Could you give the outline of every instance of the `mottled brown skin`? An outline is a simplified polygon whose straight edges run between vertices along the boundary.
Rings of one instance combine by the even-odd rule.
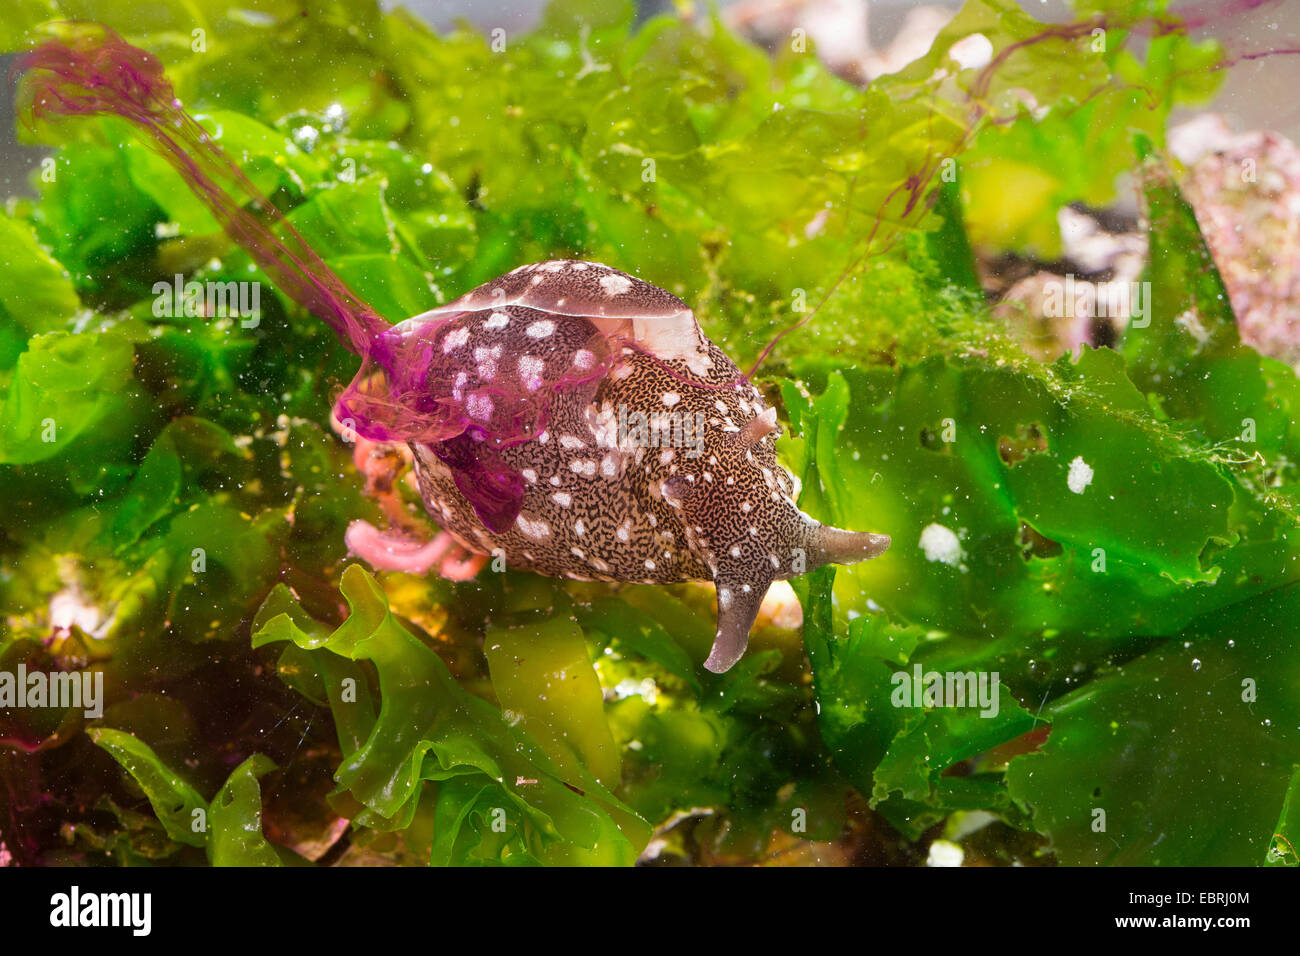
[[[831,561],[846,562],[876,555],[889,545],[887,536],[838,531],[821,525],[797,509],[795,481],[779,463],[775,449],[776,415],[728,357],[701,334],[685,306],[667,293],[597,264],[582,262],[580,289],[583,308],[593,311],[592,276],[615,276],[607,286],[635,295],[639,286],[653,291],[653,305],[662,311],[678,305],[689,319],[675,318],[686,333],[698,334],[698,349],[682,358],[646,353],[638,340],[598,328],[598,318],[545,312],[519,303],[454,313],[434,344],[440,348],[446,336],[466,350],[467,364],[487,356],[493,361],[490,378],[537,373],[543,362],[548,375],[578,360],[582,349],[610,366],[603,378],[555,394],[544,430],[535,439],[503,450],[502,459],[525,478],[524,500],[515,524],[499,534],[484,526],[434,447],[412,444],[419,487],[430,513],[469,550],[503,555],[508,566],[578,580],[633,581],[658,584],[704,579],[717,583],[719,610],[718,641],[706,666],[721,672],[738,660],[769,584]],[[649,447],[633,429],[619,430],[620,408],[625,415],[663,413],[704,426],[694,447]],[[561,279],[575,263],[530,266]],[[530,274],[527,268],[511,274],[517,287]]]

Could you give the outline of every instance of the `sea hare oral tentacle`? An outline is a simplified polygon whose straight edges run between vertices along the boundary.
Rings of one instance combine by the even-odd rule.
[[[811,535],[808,558],[809,569],[813,569],[828,564],[850,564],[876,557],[885,552],[892,542],[888,535],[875,533],[846,531],[820,524]]]
[[[728,670],[740,659],[747,647],[750,632],[765,596],[774,578],[765,568],[756,574],[752,570],[737,566],[732,567],[720,566],[716,578],[718,608],[716,637],[704,667],[715,673],[722,673]]]

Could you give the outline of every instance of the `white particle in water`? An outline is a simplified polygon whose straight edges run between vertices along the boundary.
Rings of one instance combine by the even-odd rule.
[[[964,850],[958,845],[950,841],[940,839],[933,842],[930,847],[926,865],[932,867],[960,867],[964,859]]]
[[[1067,484],[1070,491],[1076,494],[1081,494],[1092,482],[1094,475],[1094,469],[1085,462],[1081,456],[1077,456],[1070,462],[1067,478]]]
[[[928,561],[944,563],[951,566],[957,566],[965,556],[958,537],[951,529],[936,523],[932,523],[922,530],[919,543]]]

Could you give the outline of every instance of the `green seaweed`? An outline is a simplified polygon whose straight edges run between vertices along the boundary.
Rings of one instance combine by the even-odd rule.
[[[164,0],[142,7],[77,0],[19,0],[0,25],[0,50],[26,49],[58,18],[98,18],[162,59],[182,101],[333,268],[389,321],[420,313],[524,262],[567,256],[600,259],[683,295],[709,334],[781,400],[784,460],[802,481],[802,507],[828,523],[890,533],[894,546],[874,562],[796,579],[805,625],[760,624],[746,658],[721,677],[701,668],[714,632],[706,588],[585,585],[506,571],[456,585],[346,565],[345,527],[379,514],[328,422],[332,401],[356,370],[325,328],[280,294],[157,156],[107,119],[23,131],[56,150],[0,218],[0,663],[104,674],[105,715],[0,713],[0,774],[49,793],[41,808],[20,805],[0,786],[0,840],[22,862],[255,865],[343,862],[527,865],[761,861],[798,841],[837,842],[868,814],[904,837],[893,863],[921,860],[926,833],[970,810],[987,811],[1040,849],[1019,862],[1294,865],[1297,741],[1298,385],[1294,371],[1241,345],[1220,276],[1160,147],[1170,110],[1205,98],[1222,76],[1222,51],[1175,28],[1137,42],[1164,4],[1078,3],[1074,25],[1042,25],[1008,0],[970,0],[924,56],[862,90],[828,73],[810,49],[758,50],[714,18],[634,21],[631,3],[558,0],[533,32],[493,39],[464,26],[443,34],[368,0]],[[1062,204],[1107,204],[1123,171],[1137,172],[1149,225],[1151,320],[1108,348],[1040,363],[987,313],[972,245],[1053,256]],[[999,674],[999,711],[895,704],[899,679],[914,670]],[[175,280],[262,283],[256,315],[158,307]],[[991,66],[962,68],[947,51],[975,31],[992,45]],[[921,546],[934,525],[957,550]]]

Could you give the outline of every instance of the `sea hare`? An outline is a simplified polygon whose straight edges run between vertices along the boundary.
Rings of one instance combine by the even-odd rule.
[[[473,553],[501,555],[510,567],[577,579],[658,583],[711,579],[717,585],[718,631],[706,668],[722,673],[740,658],[770,583],[831,563],[850,563],[876,556],[890,545],[887,535],[828,528],[802,513],[795,504],[796,482],[778,461],[773,437],[779,432],[776,413],[730,359],[708,338],[684,302],[655,286],[600,263],[566,259],[522,266],[442,306],[391,327],[348,288],[180,105],[157,60],[103,28],[79,23],[25,57],[25,98],[35,117],[111,114],[129,119],[286,294],[329,325],[361,360],[359,373],[339,398],[333,415],[363,440],[409,444],[423,502],[448,538],[424,548],[402,548],[367,526],[349,531],[353,549],[387,567],[427,570],[453,539]]]

